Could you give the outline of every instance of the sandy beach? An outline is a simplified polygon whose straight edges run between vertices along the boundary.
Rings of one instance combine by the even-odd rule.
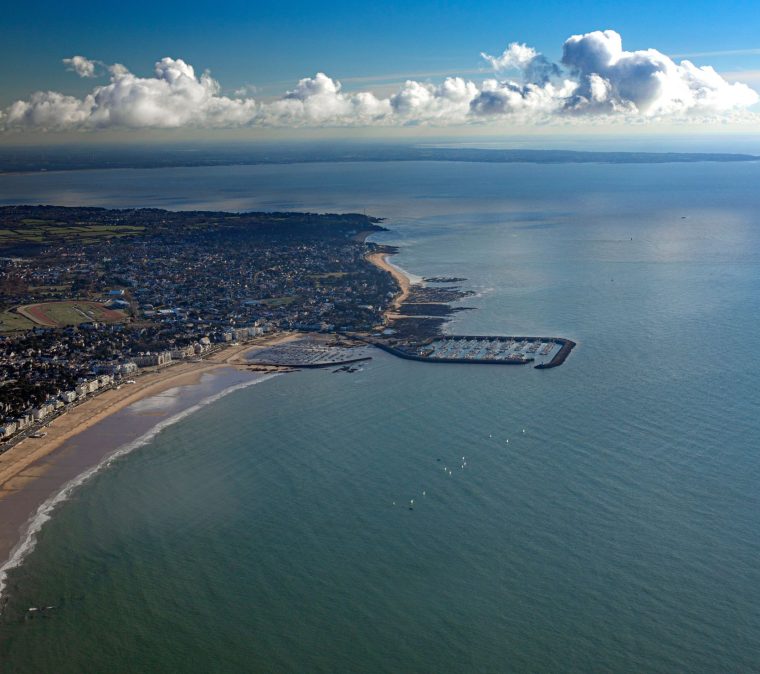
[[[398,310],[409,294],[412,284],[410,278],[399,269],[388,262],[389,253],[381,252],[368,254],[365,259],[379,268],[390,273],[400,286],[401,291],[393,300],[390,307],[385,313],[386,319],[395,318]]]
[[[203,373],[219,368],[232,366],[244,362],[244,354],[258,346],[275,344],[295,339],[298,335],[286,334],[253,343],[232,346],[197,362],[184,362],[156,371],[146,373],[138,377],[135,384],[123,384],[120,389],[113,389],[92,397],[49,423],[45,430],[47,434],[44,438],[27,438],[0,455],[0,501],[11,492],[17,491],[44,471],[44,467],[37,467],[32,471],[27,470],[31,464],[38,462],[68,439],[90,427],[117,411],[133,403],[175,387],[191,385],[199,381]]]
[[[250,368],[245,365],[245,356],[249,351],[300,338],[297,332],[264,337],[248,343],[230,346],[200,361],[184,362],[137,376],[135,384],[124,384],[118,389],[112,389],[88,399],[50,422],[45,429],[46,436],[42,438],[26,438],[0,455],[0,566],[10,556],[22,533],[23,525],[33,514],[38,506],[75,475],[68,475],[67,470],[75,473],[132,438],[122,438],[111,429],[104,430],[100,438],[84,438],[93,434],[98,435],[102,424],[130,406],[171,391],[201,389],[200,383],[206,374],[218,374],[223,382],[238,370],[237,378],[264,374],[261,367],[249,374]],[[161,414],[147,415],[141,422],[147,425],[160,421]],[[94,439],[99,447],[93,450]],[[270,368],[275,373],[279,368]]]

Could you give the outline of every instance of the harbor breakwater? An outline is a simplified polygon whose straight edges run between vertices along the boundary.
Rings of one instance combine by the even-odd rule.
[[[511,358],[479,357],[453,357],[422,355],[415,351],[434,343],[435,339],[427,339],[418,344],[402,346],[390,344],[381,340],[367,340],[367,342],[391,354],[404,359],[430,363],[469,364],[506,365],[524,365],[535,361],[535,357]],[[559,337],[491,336],[450,335],[446,339],[457,340],[491,340],[523,342],[538,342],[559,344],[560,348],[548,362],[544,362],[534,365],[535,369],[549,369],[562,365],[576,345],[574,341]]]

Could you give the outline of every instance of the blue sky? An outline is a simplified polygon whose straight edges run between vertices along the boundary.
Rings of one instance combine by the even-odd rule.
[[[760,2],[561,2],[554,0],[539,2],[349,2],[342,0],[324,3],[298,1],[278,2],[123,2],[116,11],[110,3],[71,3],[49,2],[14,3],[13,11],[5,16],[0,52],[4,65],[3,102],[28,94],[30,90],[78,85],[60,66],[61,59],[76,53],[107,62],[122,62],[136,72],[148,71],[155,60],[165,56],[180,57],[202,69],[210,68],[216,78],[234,88],[249,83],[261,86],[291,82],[320,70],[341,78],[403,73],[452,72],[478,68],[480,51],[501,51],[509,41],[525,42],[552,57],[558,57],[563,39],[573,34],[610,28],[622,33],[628,48],[642,49],[652,47],[669,54],[677,54],[756,49],[758,54],[694,57],[697,62],[709,63],[722,70],[760,70]]]
[[[37,90],[51,90],[82,97],[94,87],[90,79],[80,79],[63,67],[61,59],[79,54],[106,64],[121,63],[137,76],[150,76],[155,62],[166,55],[193,65],[197,74],[209,69],[225,95],[244,85],[255,85],[258,100],[276,96],[293,87],[298,80],[321,71],[343,82],[344,91],[363,90],[385,92],[409,78],[427,82],[441,82],[447,74],[478,80],[489,75],[480,51],[499,55],[510,42],[526,43],[553,61],[561,59],[563,42],[571,35],[611,28],[622,35],[625,50],[654,48],[668,55],[689,55],[697,66],[709,65],[760,90],[760,2],[558,2],[385,2],[267,2],[127,2],[115,9],[108,3],[75,4],[46,2],[17,3],[3,18],[3,39],[0,43],[3,72],[0,106],[7,106]]]

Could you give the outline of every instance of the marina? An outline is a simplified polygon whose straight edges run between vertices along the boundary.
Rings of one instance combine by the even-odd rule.
[[[388,247],[367,258],[392,275],[402,292],[397,296],[393,312],[386,312],[384,328],[368,339],[361,335],[353,335],[383,350],[404,359],[433,363],[520,365],[533,363],[535,369],[549,369],[562,365],[576,344],[571,340],[559,337],[476,335],[447,335],[442,331],[449,318],[457,312],[468,311],[475,308],[450,305],[476,293],[472,290],[464,290],[458,285],[431,286],[426,284],[458,283],[468,279],[456,276],[438,276],[424,277],[422,283],[412,283],[407,275],[388,263],[384,256],[396,254],[397,249]]]
[[[575,342],[564,338],[553,337],[501,336],[452,336],[433,337],[420,343],[408,341],[393,344],[378,342],[374,342],[378,347],[403,358],[427,362],[520,365],[532,363],[536,369],[547,369],[561,365],[575,346]]]
[[[266,348],[255,352],[246,360],[249,364],[287,367],[310,368],[315,368],[349,364],[371,359],[365,347],[332,345],[308,339],[304,339]]]

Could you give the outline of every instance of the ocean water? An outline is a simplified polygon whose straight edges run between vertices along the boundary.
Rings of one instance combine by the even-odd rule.
[[[564,365],[553,370],[413,363],[379,353],[356,375],[306,370],[232,393],[170,427],[90,480],[58,508],[23,565],[10,572],[8,602],[0,623],[0,672],[739,672],[760,671],[760,401],[756,342],[760,321],[760,165],[561,166],[418,163],[137,170],[2,177],[0,201],[188,208],[358,210],[387,217],[389,232],[378,237],[403,247],[396,264],[418,275],[463,275],[476,294],[449,327],[451,332],[562,335],[580,344]],[[58,607],[30,620],[28,606]]]

